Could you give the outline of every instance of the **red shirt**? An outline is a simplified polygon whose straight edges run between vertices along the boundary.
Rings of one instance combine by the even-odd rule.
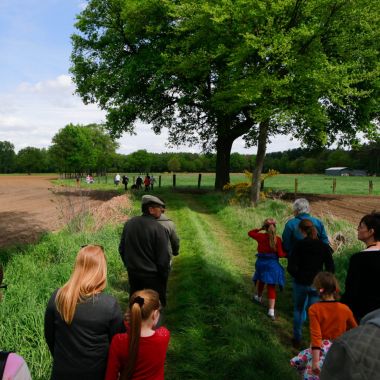
[[[135,369],[132,378],[134,380],[164,380],[164,364],[168,345],[170,337],[170,332],[164,327],[159,327],[151,337],[140,337],[139,349]],[[128,351],[129,337],[127,333],[117,334],[113,337],[110,347],[108,357],[108,361],[105,380],[117,380],[122,367],[126,364],[128,356]]]
[[[248,234],[251,238],[255,239],[258,243],[258,253],[277,253],[278,257],[286,257],[286,253],[283,251],[282,246],[282,241],[280,237],[276,235],[276,251],[275,251],[270,247],[269,236],[266,232],[264,233],[259,233],[260,229],[254,229],[250,231],[249,230]]]

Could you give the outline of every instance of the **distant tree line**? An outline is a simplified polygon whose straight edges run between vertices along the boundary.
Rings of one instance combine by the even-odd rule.
[[[99,125],[92,124],[84,126],[69,124],[58,132],[52,139],[52,145],[48,148],[25,147],[16,154],[13,143],[6,141],[0,141],[0,173],[44,173],[55,172],[71,174],[83,174],[87,173],[100,174],[107,172],[151,172],[155,173],[164,172],[215,172],[216,166],[216,154],[180,153],[151,153],[146,150],[139,150],[128,155],[116,153],[118,145]],[[273,169],[283,173],[323,173],[326,168],[340,166],[366,170],[370,174],[380,175],[380,141],[375,141],[361,146],[353,150],[331,149],[313,150],[301,148],[267,154],[264,163],[264,172]],[[253,171],[256,156],[232,153],[230,161],[231,172]]]

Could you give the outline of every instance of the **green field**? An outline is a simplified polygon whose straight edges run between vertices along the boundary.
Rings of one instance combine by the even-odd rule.
[[[180,255],[175,258],[168,288],[168,306],[165,311],[166,324],[172,334],[167,359],[166,380],[193,380],[248,379],[273,380],[279,378],[293,380],[298,378],[289,365],[289,359],[295,354],[290,345],[292,316],[291,283],[289,279],[284,292],[279,292],[277,305],[278,319],[274,323],[266,317],[266,308],[251,303],[252,287],[251,276],[255,258],[256,243],[247,237],[247,230],[260,225],[265,217],[275,217],[278,221],[278,233],[282,232],[283,226],[291,212],[288,204],[280,201],[267,201],[260,204],[258,208],[244,207],[229,204],[222,193],[194,194],[175,192],[162,188],[155,192],[166,200],[168,206],[167,213],[176,223],[181,242]],[[127,301],[127,275],[117,251],[122,225],[106,226],[98,232],[91,232],[85,228],[77,232],[71,225],[59,233],[45,235],[38,244],[0,250],[0,260],[5,266],[5,278],[10,287],[4,293],[0,309],[0,324],[1,349],[16,350],[25,357],[31,369],[34,380],[44,380],[49,378],[51,360],[43,335],[43,321],[46,304],[51,292],[67,280],[71,271],[76,253],[81,245],[93,242],[105,246],[108,264],[108,291],[116,296],[124,309]],[[347,223],[327,218],[324,223],[330,236],[339,231],[350,237],[348,244],[334,255],[339,279],[344,281],[348,257],[362,246],[355,239],[355,229]],[[131,215],[140,214],[140,193],[135,199],[132,193],[133,207],[128,211]],[[304,328],[305,347],[308,343],[308,330]],[[282,258],[282,264],[286,267],[286,260]]]
[[[369,181],[373,181],[373,195],[380,195],[380,177],[335,177],[323,175],[281,174],[274,177],[268,178],[265,182],[265,190],[292,192],[295,190],[295,179],[298,179],[298,193],[332,194],[333,190],[332,186],[334,177],[336,180],[336,194],[355,195],[369,195]],[[198,173],[178,173],[176,176],[176,187],[192,187],[196,188],[198,184]],[[90,185],[86,184],[82,179],[82,186],[86,188],[100,189],[115,189],[113,182],[113,176],[109,175],[107,178],[103,177],[95,178],[95,183]],[[169,188],[173,186],[173,174],[167,173],[155,174],[154,175],[157,181],[155,186],[158,187],[159,183],[159,176],[161,176],[161,186],[164,188]],[[215,173],[202,173],[201,188],[212,189],[214,185],[215,177]],[[241,173],[231,173],[231,184],[248,181],[247,177]],[[74,185],[75,180],[60,180],[58,183]],[[130,180],[129,189],[133,179],[137,177],[136,173],[128,173]],[[123,184],[119,184],[119,189],[123,188]]]

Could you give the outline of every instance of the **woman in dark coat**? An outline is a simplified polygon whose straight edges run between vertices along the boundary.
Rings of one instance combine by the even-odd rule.
[[[345,286],[345,292],[342,296],[341,301],[349,306],[358,322],[368,313],[376,309],[380,308],[380,293],[379,288],[380,266],[380,212],[374,212],[364,216],[361,220],[357,229],[358,239],[366,244],[366,249],[352,255],[350,259]]]
[[[122,312],[115,298],[102,292],[106,286],[107,269],[105,256],[102,247],[95,245],[83,246],[77,256],[74,270],[69,280],[64,286],[53,293],[48,303],[45,315],[45,338],[53,359],[53,365],[51,379],[58,380],[104,380],[109,346],[113,336],[117,333],[124,331]]]

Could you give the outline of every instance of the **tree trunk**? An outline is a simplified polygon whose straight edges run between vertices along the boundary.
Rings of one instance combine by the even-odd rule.
[[[234,139],[229,139],[225,137],[219,137],[216,143],[216,171],[215,186],[215,190],[221,191],[223,188],[223,186],[230,182],[230,158],[232,146]]]
[[[251,201],[256,207],[260,198],[260,190],[261,180],[260,180],[263,167],[264,159],[265,159],[266,149],[268,134],[269,120],[264,120],[266,121],[261,122],[259,126],[258,146],[256,159],[255,162],[255,167],[252,178],[251,195]]]

